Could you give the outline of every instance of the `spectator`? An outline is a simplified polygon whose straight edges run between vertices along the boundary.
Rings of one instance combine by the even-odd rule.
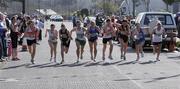
[[[4,18],[4,14],[0,13],[0,49],[1,47],[0,52],[0,62],[1,62],[5,61],[1,58],[6,57],[7,57],[7,53],[6,49],[7,51],[6,46],[5,33],[7,29],[5,23]]]
[[[72,19],[73,25],[73,27],[76,27],[76,21],[77,23],[76,16],[74,14]]]
[[[18,53],[17,51],[18,41],[18,36],[20,35],[19,30],[18,23],[17,22],[17,18],[15,15],[13,18],[12,16],[10,28],[11,32],[10,35],[12,43],[12,60],[14,61],[21,60],[17,57]]]
[[[146,15],[144,22],[145,25],[149,25],[150,21],[148,17]]]
[[[85,17],[84,22],[84,27],[88,27],[88,26],[90,23],[90,19],[87,15],[87,17]]]
[[[96,18],[96,25],[100,27],[98,28],[101,28],[103,24],[103,22],[102,18],[98,15]]]

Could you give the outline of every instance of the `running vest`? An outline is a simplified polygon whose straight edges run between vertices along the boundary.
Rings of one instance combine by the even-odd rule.
[[[90,27],[89,34],[90,32],[90,38],[93,38],[98,36],[98,32],[96,27]]]
[[[76,30],[76,39],[81,40],[85,40],[85,35],[82,27],[80,30]]]
[[[64,32],[61,28],[59,32],[61,35],[61,39],[68,39],[69,37],[67,29],[66,28]]]
[[[112,34],[107,34],[102,37],[104,38],[112,38]],[[106,30],[104,30],[105,33],[110,31],[113,30],[109,27],[108,26]]]
[[[163,33],[163,28],[161,26],[161,28],[158,32],[157,28],[157,26],[154,30],[153,37],[153,42],[162,42],[162,38],[163,39],[162,37]]]
[[[27,34],[29,32],[33,32],[34,34],[29,35],[26,37],[28,40],[32,40],[36,39],[36,35],[37,29],[35,27],[32,31],[32,29],[28,27],[26,30]]]
[[[126,25],[125,28],[122,24],[121,26],[120,33],[124,35],[128,35],[126,33],[128,29],[128,27]]]
[[[135,39],[140,41],[144,41],[145,40],[144,31],[143,33],[142,29],[140,29],[140,32],[136,31],[137,33]]]
[[[56,33],[55,35],[55,30],[53,31],[50,30],[48,31],[49,35],[49,41],[57,42],[55,41],[57,41]]]

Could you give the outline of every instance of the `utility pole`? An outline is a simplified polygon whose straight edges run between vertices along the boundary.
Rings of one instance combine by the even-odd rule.
[[[134,0],[132,0],[133,4],[133,19],[135,17],[136,9],[136,1]]]
[[[40,9],[41,11],[40,4],[40,0],[38,0],[38,4],[39,12],[39,16],[41,14]]]
[[[26,0],[22,0],[22,13],[25,14],[26,13],[25,8],[25,6],[26,2],[25,4]]]
[[[150,5],[149,7],[150,3],[150,0],[146,0],[146,11],[149,12],[150,10]]]

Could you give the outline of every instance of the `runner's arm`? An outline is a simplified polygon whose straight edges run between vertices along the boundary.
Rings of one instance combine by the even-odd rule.
[[[98,34],[100,33],[100,29],[97,25],[96,27]]]
[[[68,39],[71,40],[72,40],[72,39],[71,35],[69,31],[67,31],[68,35]]]
[[[75,30],[76,31],[77,28],[75,26],[70,32],[70,38],[72,38],[72,34]]]
[[[166,39],[167,35],[167,34],[164,28],[163,29],[163,35]]]
[[[37,27],[35,31],[36,32],[32,32],[35,34],[35,39],[38,40],[39,40],[39,31]]]
[[[88,36],[89,34],[90,27],[89,26],[85,32],[85,36]]]
[[[61,31],[59,29],[59,39],[61,39]]]
[[[47,37],[47,35],[48,29],[46,29],[45,33],[45,37]]]
[[[130,26],[128,24],[127,26],[127,35],[131,35],[130,30]]]
[[[58,39],[58,31],[56,29],[55,32],[56,39]]]
[[[115,36],[116,36],[116,29],[115,31],[114,27],[112,27],[112,35]]]

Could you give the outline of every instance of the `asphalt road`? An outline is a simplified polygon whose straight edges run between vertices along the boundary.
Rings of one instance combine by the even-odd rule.
[[[49,62],[50,55],[49,52],[49,47],[47,42],[47,38],[44,38],[37,47],[37,52],[35,60],[36,60],[36,64],[32,65],[30,63],[30,55],[26,52],[20,52],[19,55],[20,61],[11,61],[0,63],[0,89],[180,89],[180,52],[174,52],[171,53],[167,52],[163,52],[160,57],[161,61],[159,62],[154,62],[155,58],[151,51],[145,51],[145,57],[140,59],[140,63],[134,63],[135,58],[136,60],[136,55],[133,49],[128,48],[127,61],[122,61],[120,58],[120,49],[119,45],[114,44],[114,48],[113,55],[114,60],[106,60],[106,62],[102,62],[102,42],[99,38],[98,45],[98,51],[97,62],[95,63],[90,62],[90,56],[88,44],[86,44],[84,58],[79,64],[73,64],[76,60],[76,53],[75,55],[76,48],[74,40],[71,43],[69,53],[65,57],[65,64],[61,65],[54,63]],[[68,22],[64,22],[68,29],[72,29],[72,23]],[[60,45],[58,45],[58,63],[61,59],[60,54]],[[58,31],[61,23],[54,23]],[[49,27],[51,22],[45,22],[45,28]],[[57,43],[60,44],[60,42]]]

